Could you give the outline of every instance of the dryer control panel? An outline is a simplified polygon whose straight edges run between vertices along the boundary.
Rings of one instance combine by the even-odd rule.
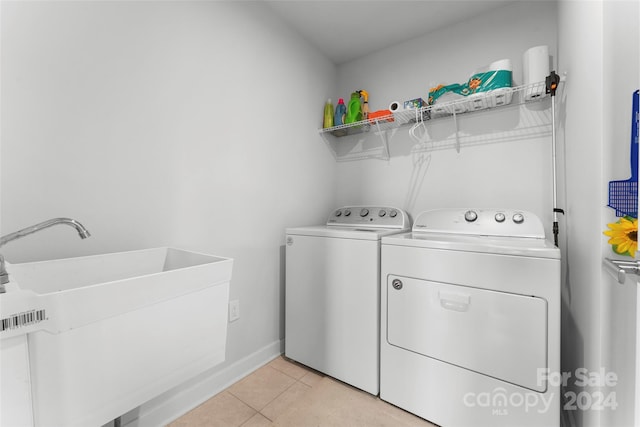
[[[410,226],[410,221],[407,213],[401,209],[387,206],[346,206],[334,210],[329,217],[327,223],[328,226],[353,226],[374,228],[408,229]]]
[[[543,224],[535,214],[526,211],[509,209],[485,209],[464,208],[460,209],[441,209],[422,212],[415,220],[412,231],[418,233],[446,233],[468,235],[477,235],[545,239],[545,234]]]

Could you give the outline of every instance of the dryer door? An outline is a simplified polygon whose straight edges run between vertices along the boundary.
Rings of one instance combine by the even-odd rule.
[[[546,381],[541,379],[543,370],[547,368],[547,302],[541,298],[389,275],[387,279],[387,339],[389,344],[536,391],[542,392],[546,391]]]

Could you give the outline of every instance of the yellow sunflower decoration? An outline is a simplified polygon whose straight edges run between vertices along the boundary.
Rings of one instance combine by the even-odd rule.
[[[608,243],[612,245],[612,249],[617,253],[623,255],[627,255],[634,258],[637,249],[638,219],[627,216],[625,216],[615,223],[611,223],[606,226],[610,229],[602,233],[610,237]]]

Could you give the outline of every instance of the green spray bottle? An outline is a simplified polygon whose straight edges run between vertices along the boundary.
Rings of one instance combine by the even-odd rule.
[[[350,100],[347,106],[347,112],[345,118],[345,124],[353,123],[362,120],[362,106],[360,100],[360,92],[352,92]]]

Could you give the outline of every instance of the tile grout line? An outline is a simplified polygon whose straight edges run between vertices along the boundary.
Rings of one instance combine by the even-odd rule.
[[[282,373],[295,381],[293,383],[279,394],[262,408],[259,412],[260,414],[273,423],[276,419],[272,419],[261,411],[263,410],[282,395],[285,393],[295,385],[299,383],[303,384],[307,387],[311,388],[311,386],[301,383],[300,379],[298,379],[279,369],[269,364],[270,367],[277,371]],[[306,368],[302,368],[306,371],[300,378],[304,377],[309,372]],[[284,361],[295,366],[299,366],[283,358]]]
[[[273,423],[275,420],[282,412],[274,417],[274,419],[272,419],[268,416],[262,412],[263,410],[285,393],[293,387],[300,384],[305,387],[309,389],[314,388],[310,385],[304,383],[300,380],[305,377],[308,373],[313,372],[309,368],[299,365],[281,356],[281,359],[285,362],[293,366],[299,367],[305,371],[304,374],[297,378],[271,364],[271,361],[268,365],[273,369],[281,373],[294,380],[292,384],[275,397],[262,408],[258,413]],[[289,406],[291,406],[292,402]]]
[[[269,362],[258,369],[269,367],[280,375],[283,374],[293,382],[263,405],[261,409],[257,409],[240,397],[243,393],[238,389],[239,395],[234,394],[231,390],[234,385],[244,380],[248,375],[231,385],[219,394],[225,393],[240,404],[249,409],[251,413],[243,420],[236,418],[237,424],[233,423],[233,427],[246,427],[253,425],[273,426],[276,420],[281,419],[281,423],[287,421],[287,417],[279,418],[284,414],[293,410],[304,401],[309,392],[317,387],[320,381],[327,376],[320,372],[289,360],[282,358],[282,361],[277,362],[273,365]],[[374,396],[336,379],[335,383],[346,387],[350,393],[357,392],[356,397],[373,405],[383,404],[395,409],[403,414],[408,412],[384,401],[378,396]],[[400,413],[390,412],[385,410],[386,416],[394,420],[391,424],[384,424],[389,426],[402,425],[419,425],[411,423],[406,424],[404,418],[399,415]],[[293,387],[302,389],[292,391]],[[289,392],[291,396],[282,397]],[[305,377],[311,384],[304,382]],[[272,379],[272,373],[266,376]],[[436,427],[433,423],[426,425]],[[254,386],[253,391],[259,391]],[[266,395],[271,396],[271,392]],[[277,400],[282,400],[276,404]],[[204,423],[199,425],[203,427]],[[266,413],[270,413],[269,417]]]
[[[267,419],[272,422],[274,422],[274,419],[272,419],[262,412],[266,407],[277,399],[292,387],[299,382],[297,380],[293,383],[277,396],[272,400],[268,403],[259,411],[258,412]],[[274,417],[277,418],[277,417],[278,416]]]
[[[275,421],[262,412],[264,409],[276,400],[282,395],[295,385],[299,383],[303,384],[306,387],[312,388],[311,386],[303,383],[302,382],[286,372],[271,365],[271,362],[270,362],[262,366],[264,367],[268,366],[270,368],[285,375],[295,381],[294,382],[271,400],[264,405],[261,409],[257,409],[247,402],[244,401],[241,397],[236,395],[230,391],[231,386],[226,390],[228,393],[250,408],[255,411],[249,418],[238,426],[241,427],[251,420],[256,414],[259,414],[271,422]],[[306,371],[301,377],[301,378],[305,376],[308,372],[312,372],[306,368],[302,368]],[[286,362],[295,366],[298,366],[287,360],[283,359]]]
[[[254,411],[249,417],[238,425],[238,427],[241,427],[251,420],[259,411],[254,408],[249,404],[245,402],[239,397],[234,394],[230,391],[229,390],[230,386],[228,389],[222,391],[222,393],[226,392],[227,393],[249,408]]]
[[[233,426],[240,427],[255,423],[256,415],[259,414],[264,420],[257,421],[260,423],[267,421],[272,425],[278,417],[292,406],[296,405],[304,394],[301,395],[299,391],[290,391],[294,388],[302,387],[306,392],[314,388],[313,385],[301,381],[311,374],[322,375],[312,369],[285,358],[281,356],[279,362],[273,363],[273,360],[267,363],[229,386],[218,394],[226,394],[249,410],[250,414],[245,420],[238,420],[238,424]],[[247,378],[258,370],[267,367],[292,381],[287,387],[258,409],[248,402],[242,397],[243,393],[234,391],[233,387]],[[295,399],[287,398],[282,398],[287,392],[296,395]],[[282,403],[274,404],[279,398],[289,402],[283,406]],[[271,412],[270,417],[264,412]],[[265,410],[271,406],[274,406],[268,411]],[[198,407],[195,407],[191,412],[195,411]],[[189,416],[187,412],[183,417]],[[199,407],[207,403],[203,402]]]

